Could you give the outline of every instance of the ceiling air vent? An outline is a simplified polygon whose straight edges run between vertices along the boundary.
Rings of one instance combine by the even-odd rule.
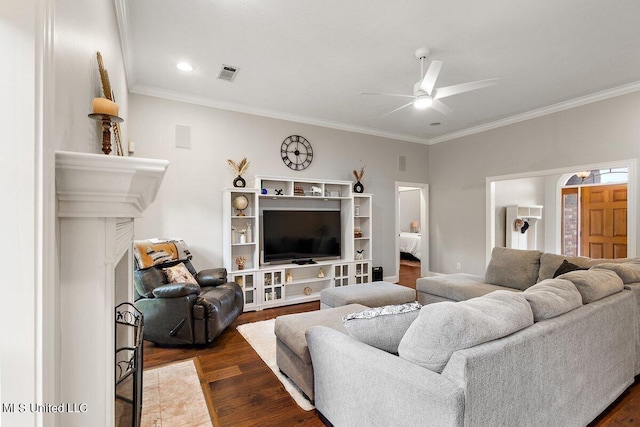
[[[223,64],[221,69],[217,77],[219,79],[225,80],[231,82],[233,81],[239,70],[239,68],[237,67]]]

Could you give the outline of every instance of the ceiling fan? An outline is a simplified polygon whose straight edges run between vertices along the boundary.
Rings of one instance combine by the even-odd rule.
[[[384,114],[383,117],[390,114],[407,107],[413,104],[415,108],[422,109],[431,108],[444,114],[448,114],[453,111],[443,103],[440,99],[450,96],[494,85],[498,82],[496,78],[477,81],[437,88],[434,87],[443,63],[438,60],[432,60],[425,74],[423,68],[425,60],[430,52],[430,48],[418,48],[415,53],[416,58],[420,60],[420,79],[414,86],[413,95],[382,93],[360,92],[361,95],[378,95],[398,97],[411,98],[412,101]]]

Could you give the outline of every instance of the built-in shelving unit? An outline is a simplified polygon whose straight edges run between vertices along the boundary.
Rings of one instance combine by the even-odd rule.
[[[223,192],[223,227],[224,263],[230,278],[243,288],[245,299],[245,311],[319,300],[322,289],[372,281],[372,194],[353,194],[351,181],[296,179],[288,177],[277,177],[255,176],[256,188],[226,188]],[[260,233],[263,209],[340,210],[342,236],[341,243],[341,259],[321,260],[314,264],[268,264],[261,261],[261,250]],[[234,200],[240,196],[247,197],[247,207],[240,214],[234,207]],[[236,259],[242,256],[246,260],[244,268],[239,270]],[[251,237],[244,232],[245,237],[241,241],[242,231],[251,228]]]
[[[538,225],[542,218],[543,205],[511,205],[506,207],[506,247],[516,249],[530,249],[528,250],[538,249],[537,244]],[[516,226],[516,220],[519,219],[527,223],[526,229],[522,233],[522,228]]]

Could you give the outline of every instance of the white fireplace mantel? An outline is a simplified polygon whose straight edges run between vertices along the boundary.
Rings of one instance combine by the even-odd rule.
[[[126,300],[132,301],[132,287],[134,218],[140,217],[157,195],[169,161],[71,152],[56,152],[56,187],[58,200],[59,250],[59,292],[57,316],[59,327],[57,338],[59,391],[57,402],[86,404],[86,413],[58,413],[58,425],[71,426],[114,426],[114,306]]]
[[[56,184],[59,204],[58,209],[58,217],[139,217],[156,196],[168,165],[168,161],[153,159],[111,156],[85,153],[58,151],[56,155]]]

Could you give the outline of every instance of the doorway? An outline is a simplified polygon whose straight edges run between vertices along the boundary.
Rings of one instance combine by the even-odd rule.
[[[623,168],[579,172],[563,181],[564,186],[561,190],[561,222],[562,232],[561,253],[570,256],[585,256],[593,258],[624,258],[628,256],[628,226],[627,222],[628,214],[628,170]]]
[[[490,177],[486,177],[486,264],[490,262],[492,248],[500,245],[496,237],[497,230],[496,223],[496,189],[499,182],[538,177],[543,178],[545,207],[542,220],[544,224],[544,243],[540,249],[545,252],[559,254],[563,253],[562,242],[562,219],[561,210],[562,188],[566,186],[570,177],[582,170],[590,171],[597,170],[624,168],[628,171],[628,196],[626,217],[627,229],[627,257],[634,257],[638,251],[637,204],[637,176],[635,159],[624,160],[598,164],[580,165],[562,168]]]
[[[428,238],[429,234],[428,211],[428,184],[404,182],[396,182],[395,186],[396,238],[396,252],[395,273],[398,281],[401,273],[401,263],[419,270],[419,277],[427,276],[429,269],[429,246]]]

